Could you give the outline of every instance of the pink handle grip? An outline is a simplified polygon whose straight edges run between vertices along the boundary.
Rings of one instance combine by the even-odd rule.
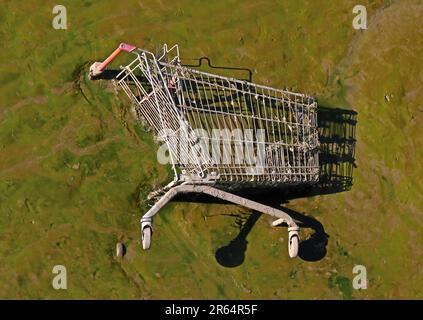
[[[136,47],[132,45],[124,43],[121,43],[119,46],[119,47],[121,50],[129,53],[136,49]]]
[[[135,46],[124,43],[121,43],[117,49],[108,57],[101,63],[99,67],[99,71],[103,71],[109,63],[115,59],[118,54],[122,51],[129,53],[136,49],[136,47]]]

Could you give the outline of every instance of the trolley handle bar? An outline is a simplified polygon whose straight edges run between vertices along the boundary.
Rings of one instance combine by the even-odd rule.
[[[101,74],[102,72],[107,66],[109,64],[123,51],[129,53],[135,50],[136,46],[124,43],[120,43],[120,44],[117,49],[116,49],[102,62],[95,62],[90,68],[89,76],[91,79]]]
[[[119,53],[123,51],[129,53],[136,49],[136,47],[132,45],[124,43],[121,43],[115,51],[111,54],[101,63],[99,67],[98,66],[99,71],[103,71],[109,63],[113,61]]]

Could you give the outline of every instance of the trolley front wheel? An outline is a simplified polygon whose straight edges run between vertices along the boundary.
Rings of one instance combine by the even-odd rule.
[[[288,250],[290,258],[294,258],[298,255],[299,247],[299,235],[298,230],[290,230],[289,233]]]
[[[142,231],[142,242],[143,248],[144,250],[148,250],[150,248],[151,244],[151,242],[152,230],[150,226],[145,226]]]

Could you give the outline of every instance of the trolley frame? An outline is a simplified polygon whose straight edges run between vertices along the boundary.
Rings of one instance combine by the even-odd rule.
[[[151,242],[153,218],[165,204],[178,194],[193,192],[207,194],[275,217],[274,226],[284,223],[288,225],[288,248],[290,257],[297,257],[299,242],[299,227],[291,216],[279,209],[273,208],[231,193],[232,189],[241,189],[247,186],[260,187],[315,184],[319,178],[319,170],[317,118],[317,102],[310,96],[221,76],[189,68],[181,64],[178,45],[169,48],[166,43],[157,54],[123,43],[104,61],[93,63],[88,74],[91,79],[99,77],[110,62],[122,51],[135,54],[135,60],[123,67],[115,80],[131,101],[137,118],[150,126],[161,141],[166,144],[174,174],[174,180],[162,189],[151,193],[149,197],[158,200],[140,220],[143,248],[149,250]]]

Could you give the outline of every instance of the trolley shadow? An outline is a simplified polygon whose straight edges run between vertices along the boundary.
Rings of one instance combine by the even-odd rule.
[[[239,72],[248,73],[248,78],[241,78],[237,77],[237,79],[242,80],[249,81],[247,82],[252,82],[253,73],[251,69],[247,68],[238,67],[220,66],[216,66],[212,64],[210,58],[206,57],[200,57],[202,58],[194,59],[182,59],[185,61],[189,60],[198,61],[198,63],[194,64],[182,64],[182,66],[189,67],[199,68],[203,67],[203,62],[206,61],[208,67],[214,69],[227,70]]]
[[[252,229],[254,225],[260,217],[262,213],[253,212],[242,226],[238,235],[228,245],[218,248],[215,254],[216,261],[221,265],[227,267],[236,267],[240,265],[244,262],[245,258],[245,253],[247,248],[248,242],[246,239],[249,233]]]

